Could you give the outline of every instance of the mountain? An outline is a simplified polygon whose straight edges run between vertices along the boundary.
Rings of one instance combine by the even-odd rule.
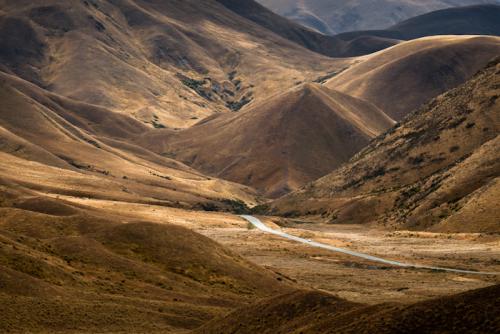
[[[339,166],[355,154],[373,138],[392,126],[394,122],[380,110],[371,104],[332,90],[318,84],[303,84],[291,90],[272,97],[242,112],[234,114],[224,114],[205,120],[190,128],[167,137],[160,148],[152,149],[186,163],[193,167],[211,175],[254,187],[266,196],[275,197],[296,189],[308,182],[326,174],[334,168]],[[154,145],[159,145],[158,140],[147,140]]]
[[[348,1],[334,0],[259,0],[259,2],[277,13],[322,33],[333,35],[350,31],[384,29],[416,16],[443,9],[454,7],[487,4],[500,4],[499,0],[431,0],[423,1],[401,0],[396,1],[392,0],[352,0]]]
[[[465,84],[440,96],[407,117],[404,121],[375,140],[346,164],[333,172],[298,191],[282,198],[271,204],[273,214],[292,215],[319,215],[333,222],[346,223],[359,223],[376,221],[389,227],[452,232],[500,232],[497,198],[499,191],[500,164],[498,160],[500,120],[499,88],[500,78],[500,59],[496,59]]]
[[[228,0],[216,0],[236,13],[252,21],[284,38],[294,42],[312,51],[331,57],[350,57],[369,53],[370,50],[377,51],[388,47],[398,43],[398,40],[390,40],[381,38],[374,36],[353,40],[346,40],[341,37],[326,35],[319,32],[314,29],[310,29],[276,14],[253,0],[243,0],[238,1]]]
[[[242,108],[246,104],[263,99],[286,87],[291,88],[296,81],[311,80],[333,67],[345,67],[345,62],[320,56],[231,11],[215,0],[199,1],[190,0],[182,1],[129,0],[121,1],[87,0],[74,3],[57,0],[43,2],[2,0],[0,22],[0,62],[2,71],[17,75],[50,91],[78,101],[101,106],[132,117],[153,127],[185,128],[216,112],[228,112]],[[283,18],[284,30],[293,25]]]
[[[349,302],[322,292],[308,291],[293,292],[282,296],[271,298],[235,311],[224,317],[214,319],[194,332],[199,334],[226,333],[298,333],[411,333],[428,333],[432,332],[449,333],[487,333],[494,332],[500,324],[500,316],[494,311],[499,302],[500,286],[495,286],[408,305],[398,304],[384,304],[371,306]]]
[[[241,0],[237,1],[229,0],[217,0],[217,1],[236,13],[266,28],[280,36],[315,52],[329,56],[342,56],[349,53],[344,51],[344,41],[331,36],[326,36],[317,32],[304,27],[296,23],[274,13],[265,7],[253,0]]]
[[[20,186],[13,187],[3,177],[0,181],[0,311],[0,332],[178,332],[194,329],[214,317],[223,315],[254,300],[290,291],[291,286],[279,281],[276,275],[249,262],[208,238],[182,227],[173,225],[166,221],[161,225],[140,221],[130,221],[124,225],[123,217],[110,215],[88,207],[44,196]]]
[[[400,120],[410,111],[443,92],[464,82],[500,51],[500,37],[439,36],[420,39],[403,43],[373,55],[353,59],[354,64],[337,71],[330,72],[314,81],[325,83],[301,84],[295,88],[257,103],[236,114],[222,114],[207,118],[189,129],[174,132],[160,130],[156,133],[141,135],[138,144],[161,155],[176,159],[209,175],[253,187],[265,196],[275,198],[294,190],[330,172],[344,163],[393,123],[391,119]]]
[[[406,40],[410,40],[422,37],[441,35],[485,35],[500,36],[500,24],[498,18],[500,15],[500,5],[477,5],[464,7],[445,9],[425,14],[406,20],[384,30],[375,30],[355,31],[339,34],[334,36],[350,45],[348,48],[352,56],[362,55],[372,53],[384,49],[401,41]]]
[[[432,98],[464,82],[490,61],[494,57],[500,54],[500,38],[483,36],[438,36],[418,39],[402,43],[393,47],[359,59],[359,63],[330,79],[326,84],[330,88],[340,91],[372,103],[378,107],[394,119],[398,121],[414,109],[427,102]]]
[[[0,107],[0,176],[13,184],[28,186],[41,192],[96,198],[192,207],[201,203],[228,198],[252,202],[253,191],[245,187],[205,176],[181,163],[159,155],[133,144],[133,138],[154,130],[131,117],[105,108],[73,100],[47,91],[19,78],[0,72],[0,96],[2,100]]]
[[[498,19],[500,16],[500,5],[478,5],[472,6],[441,10],[415,17],[392,26],[388,30],[399,32],[404,39],[413,39],[427,36],[440,35],[485,35],[500,36],[500,23]]]

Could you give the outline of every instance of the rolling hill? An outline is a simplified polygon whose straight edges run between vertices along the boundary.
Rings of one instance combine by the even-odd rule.
[[[399,333],[414,332],[427,333],[431,332],[448,333],[485,333],[494,332],[500,324],[500,319],[495,309],[500,301],[499,297],[500,287],[496,285],[491,287],[409,305],[395,304],[386,304],[370,306],[352,303],[322,292],[308,291],[295,292],[263,301],[236,311],[225,317],[215,319],[194,332],[206,334],[230,332],[247,333],[361,333]]]
[[[377,108],[370,104],[324,87],[319,84],[305,84],[273,97],[242,112],[235,114],[226,114],[205,120],[190,128],[167,137],[159,148],[159,138],[149,139],[147,135],[143,140],[151,143],[153,149],[164,155],[168,155],[204,172],[218,177],[254,187],[267,196],[275,197],[295,189],[327,173],[349,159],[375,137],[395,123]]]
[[[423,38],[402,43],[393,47],[365,57],[360,58],[360,62],[329,80],[326,85],[331,88],[372,103],[378,107],[391,117],[398,121],[414,109],[427,102],[432,98],[464,82],[490,61],[494,57],[500,54],[500,38],[484,36],[438,36]]]
[[[332,35],[350,31],[384,29],[416,16],[443,9],[452,7],[487,4],[500,4],[499,0],[429,0],[425,1],[399,0],[378,0],[374,1],[364,0],[352,0],[347,2],[339,0],[259,0],[259,2],[276,12],[301,24],[326,34]]]
[[[2,178],[0,190],[0,332],[179,332],[194,329],[214,317],[223,315],[237,307],[250,303],[255,299],[289,291],[291,286],[279,281],[274,273],[265,270],[232,253],[210,239],[182,227],[169,224],[155,224],[142,221],[123,221],[123,217],[109,215],[87,207],[43,196],[22,187],[14,187]]]
[[[2,157],[0,164],[0,174],[3,179],[44,192],[95,198],[121,199],[126,201],[151,202],[174,206],[194,206],[202,202],[218,201],[223,198],[238,198],[245,201],[254,199],[253,191],[245,187],[208,177],[176,161],[153,153],[132,143],[132,138],[154,130],[144,124],[125,115],[100,107],[72,100],[47,91],[14,76],[0,73],[0,96],[2,100],[0,107],[0,150]]]
[[[333,222],[347,223],[378,222],[388,227],[453,232],[500,232],[497,201],[500,166],[498,161],[500,114],[499,96],[500,64],[498,58],[465,84],[438,97],[409,116],[401,123],[375,140],[344,166],[298,191],[282,198],[271,204],[273,213],[285,215],[319,215]]]

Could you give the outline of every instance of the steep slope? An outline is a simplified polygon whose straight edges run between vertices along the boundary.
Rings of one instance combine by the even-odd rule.
[[[324,35],[320,33],[304,27],[294,22],[288,20],[276,14],[253,0],[242,0],[238,1],[228,0],[216,0],[228,8],[242,16],[272,31],[278,35],[294,42],[306,48],[318,53],[335,57],[350,56],[352,52],[346,43],[338,38]]]
[[[497,200],[500,165],[498,160],[500,120],[499,84],[500,80],[500,63],[498,58],[467,83],[435,99],[410,116],[402,123],[381,136],[341,168],[297,192],[283,198],[271,205],[276,214],[319,214],[333,222],[358,223],[375,221],[400,228],[429,229],[447,231],[500,232],[500,220]]]
[[[289,291],[290,287],[279,281],[275,275],[239,257],[208,238],[176,225],[129,221],[125,225],[122,217],[106,215],[89,208],[42,196],[21,187],[14,188],[2,179],[0,191],[0,332],[180,332],[196,328],[207,321],[260,298]]]
[[[215,1],[163,1],[129,0],[124,1],[86,0],[73,3],[60,0],[49,0],[42,4],[26,0],[2,0],[0,19],[0,65],[3,71],[15,74],[63,96],[104,107],[133,117],[154,127],[186,127],[217,111],[224,112],[238,109],[254,100],[264,99],[275,92],[277,88],[291,87],[297,81],[314,78],[339,62],[309,51],[242,17]]]
[[[350,31],[383,29],[410,18],[433,11],[453,7],[486,4],[500,4],[499,0],[429,0],[423,1],[401,0],[352,0],[347,2],[340,0],[257,0],[279,14],[324,33],[336,34]]]
[[[201,202],[214,201],[224,198],[236,198],[252,202],[252,191],[242,186],[204,176],[198,172],[176,161],[160,156],[130,143],[134,137],[152,131],[149,127],[125,115],[116,113],[101,107],[74,101],[46,91],[21,79],[0,72],[0,149],[2,158],[0,162],[0,176],[16,184],[23,184],[39,191],[88,197],[122,199],[128,201],[163,203],[165,205],[186,206],[191,207]]]
[[[363,58],[361,62],[329,80],[326,84],[329,87],[373,103],[394,119],[399,121],[408,113],[434,97],[464,82],[480,69],[494,57],[500,54],[500,38],[496,37],[458,36],[439,36],[423,38],[399,44],[393,47]]]
[[[155,149],[161,153],[169,155],[205,172],[218,177],[255,187],[267,196],[275,197],[297,188],[314,179],[325,174],[349,159],[369,142],[373,138],[392,125],[393,121],[377,108],[370,104],[328,89],[318,84],[307,84],[271,98],[241,113],[224,115],[204,121],[191,128],[175,134],[165,140],[164,145]],[[160,145],[157,139],[148,141],[155,146]]]
[[[195,332],[204,334],[228,332],[249,333],[404,333],[428,333],[432,332],[445,333],[488,333],[495,332],[500,325],[500,318],[495,310],[500,305],[500,285],[482,289],[422,302],[411,305],[390,305],[386,304],[371,306],[351,303],[324,293],[316,292],[296,292],[274,298],[240,309],[223,318],[219,318],[210,322]]]

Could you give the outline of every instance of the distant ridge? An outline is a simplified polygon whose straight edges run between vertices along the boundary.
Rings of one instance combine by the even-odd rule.
[[[423,1],[407,0],[351,0],[347,1],[343,0],[257,0],[262,4],[279,14],[310,28],[315,29],[327,34],[337,34],[352,31],[375,30],[384,29],[417,16],[448,8],[491,4],[500,5],[500,0],[427,0]]]
[[[399,40],[410,40],[428,36],[445,35],[483,35],[500,36],[500,5],[478,5],[455,8],[443,9],[411,18],[384,30],[351,31],[334,36],[351,44],[358,44],[358,47],[351,47],[352,55],[361,55],[370,53],[384,49]],[[360,44],[364,42],[364,47]]]

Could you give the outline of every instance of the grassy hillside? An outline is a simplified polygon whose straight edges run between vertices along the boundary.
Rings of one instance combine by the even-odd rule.
[[[271,98],[241,113],[230,115],[226,114],[202,122],[186,130],[173,134],[165,139],[162,145],[155,149],[167,154],[211,175],[254,187],[266,196],[275,197],[296,189],[308,182],[324,175],[353,156],[373,138],[394,124],[392,120],[376,107],[368,103],[329,89],[318,84],[306,84]],[[158,145],[158,138],[146,140],[153,145]]]
[[[101,213],[92,209],[45,197],[21,188],[13,192],[9,184],[3,181],[0,190],[0,329],[4,332],[97,332],[180,332],[197,327],[215,316],[224,314],[238,306],[246,304],[254,299],[288,290],[287,284],[279,282],[274,275],[250,263],[211,240],[184,228],[166,223],[160,225],[141,221],[125,221],[120,217]]]
[[[0,96],[3,102],[0,106],[0,151],[2,156],[0,173],[2,177],[17,184],[22,184],[43,192],[75,195],[94,198],[122,199],[128,201],[160,203],[171,206],[192,207],[199,203],[230,198],[253,202],[253,191],[245,187],[205,176],[183,164],[166,157],[159,155],[131,143],[135,137],[152,131],[151,128],[125,115],[117,113],[105,108],[76,101],[46,91],[30,83],[3,73],[0,77]]]
[[[290,87],[297,81],[316,77],[338,62],[307,50],[242,17],[215,1],[148,1],[130,0],[115,2],[102,0],[80,1],[73,4],[59,0],[46,1],[42,4],[25,0],[19,1],[3,0],[0,18],[0,35],[5,37],[0,40],[0,61],[3,71],[14,73],[58,94],[87,103],[96,104],[133,117],[153,127],[184,128],[215,112],[227,112],[268,96],[278,88]]]
[[[429,229],[451,231],[462,231],[499,232],[497,201],[499,168],[497,156],[499,142],[498,133],[500,124],[499,115],[498,87],[500,66],[498,58],[465,84],[438,97],[409,116],[400,124],[378,138],[341,168],[298,191],[277,201],[272,205],[276,213],[287,214],[317,214],[334,222],[364,222],[377,221],[385,225],[400,228]]]
[[[388,333],[418,332],[425,333],[431,332],[448,333],[485,333],[494,332],[500,324],[500,319],[495,310],[500,301],[499,296],[500,289],[499,285],[487,288],[418,303],[411,305],[396,305],[384,304],[372,306],[351,303],[324,293],[307,291],[297,292],[274,298],[246,307],[223,318],[212,321],[195,332],[204,334],[227,332],[250,333]]]
[[[373,103],[398,122],[406,115],[438,95],[463,83],[500,53],[500,37],[472,36],[437,36],[424,38],[402,43],[393,47],[365,57],[356,65],[329,80],[326,84],[329,87]]]

